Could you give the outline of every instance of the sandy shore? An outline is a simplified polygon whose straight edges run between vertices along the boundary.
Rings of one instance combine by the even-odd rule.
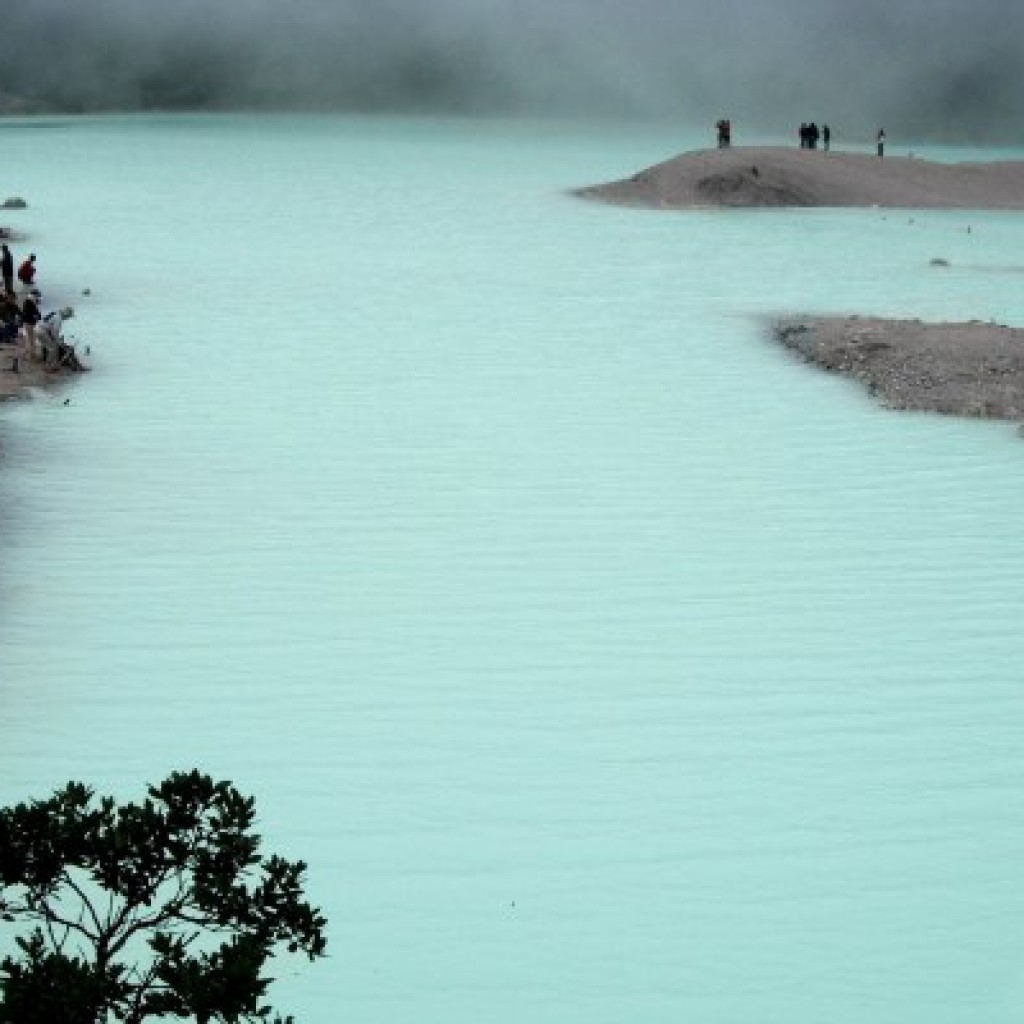
[[[87,369],[70,344],[62,344],[60,354],[61,365],[49,370],[42,360],[29,358],[15,344],[0,344],[0,402],[29,396],[35,390],[54,391],[69,377]],[[0,242],[23,242],[25,235],[3,224],[0,228]],[[20,210],[25,206],[8,206],[9,203],[23,203],[23,200],[8,200],[5,208]],[[70,308],[63,311],[66,319],[72,314]]]
[[[741,147],[689,152],[642,171],[628,179],[574,190],[573,195],[616,204],[663,209],[690,209],[712,207],[864,207],[972,209],[1024,209],[1024,160],[976,164],[941,164],[915,158],[814,151],[777,147]]]
[[[81,365],[77,370],[66,365],[54,370],[48,370],[42,361],[29,360],[22,355],[18,361],[18,373],[13,372],[12,367],[13,360],[17,352],[15,346],[0,343],[0,402],[29,396],[33,390],[55,391],[69,378],[81,372]]]
[[[1024,330],[991,323],[925,323],[920,321],[851,317],[790,317],[771,325],[774,337],[803,360],[815,366],[859,380],[889,408],[1024,422]]]

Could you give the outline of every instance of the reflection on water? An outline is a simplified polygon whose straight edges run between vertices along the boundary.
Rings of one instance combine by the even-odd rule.
[[[1024,273],[1024,265],[998,264],[993,265],[985,264],[973,264],[963,267],[967,270],[984,273],[1007,274],[1019,274]]]

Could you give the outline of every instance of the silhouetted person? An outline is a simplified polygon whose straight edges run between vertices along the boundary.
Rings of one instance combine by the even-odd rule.
[[[14,291],[14,272],[13,257],[8,247],[5,243],[0,246],[0,273],[2,273],[3,285],[3,289],[5,293],[10,293]]]
[[[34,296],[30,293],[23,301],[21,309],[21,316],[25,335],[27,355],[31,358],[35,356],[35,329],[41,318],[41,313]]]
[[[14,343],[17,338],[20,322],[20,311],[12,292],[5,292],[0,298],[0,342],[7,343]]]
[[[877,156],[881,158],[884,156],[884,149],[886,137],[884,129],[879,129],[876,140],[877,144]]]
[[[821,132],[823,147],[826,152],[830,151],[831,132],[828,124],[823,124]]]
[[[800,148],[804,149],[808,148],[808,125],[805,121],[800,124],[799,132]]]
[[[16,344],[18,333],[18,324],[17,320],[0,319],[0,344]]]
[[[810,149],[815,150],[820,136],[819,130],[817,125],[814,121],[808,124],[808,140]]]

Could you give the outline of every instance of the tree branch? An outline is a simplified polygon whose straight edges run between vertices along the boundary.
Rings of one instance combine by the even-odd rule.
[[[64,937],[60,940],[57,939],[54,929],[54,922],[48,917],[44,917],[44,921],[50,940],[52,946],[56,949],[58,953],[62,953],[64,945],[66,942],[70,933],[69,929],[65,928]]]
[[[150,992],[159,970],[165,961],[164,958],[156,958],[146,975],[140,979],[134,1000],[125,1017],[125,1024],[138,1024],[143,1020],[142,1003],[146,995]]]
[[[70,931],[72,930],[80,934],[94,946],[97,941],[97,936],[93,935],[81,922],[75,922],[64,917],[54,910],[46,897],[42,897],[37,907],[33,908],[34,912],[42,916],[45,921],[58,924]]]
[[[157,928],[162,925],[179,918],[187,901],[187,892],[183,876],[179,873],[178,882],[178,891],[161,910],[148,917],[138,916],[130,923],[122,922],[120,934],[116,940],[108,944],[108,956],[113,957],[120,953],[133,936],[141,932]],[[190,923],[205,925],[204,921],[190,921]],[[138,910],[137,906],[132,906],[133,911]]]
[[[66,870],[63,874],[63,879],[65,884],[74,891],[81,901],[84,910],[87,910],[96,928],[97,937],[102,931],[102,927],[99,918],[91,901],[72,878]]]

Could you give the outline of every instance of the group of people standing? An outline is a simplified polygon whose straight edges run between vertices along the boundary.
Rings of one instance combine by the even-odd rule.
[[[831,133],[829,125],[825,124],[820,128],[813,122],[801,124],[799,131],[800,149],[818,149],[819,138],[825,152],[830,151]],[[876,137],[876,151],[878,157],[883,157],[886,138],[885,128],[879,128]]]
[[[800,149],[818,149],[819,140],[822,144],[822,148],[826,151],[830,151],[831,131],[828,124],[822,125],[820,129],[815,122],[805,122],[800,124],[799,133]]]
[[[799,131],[799,138],[800,148],[814,150],[818,149],[820,141],[822,149],[826,152],[830,151],[831,139],[831,130],[829,124],[824,124],[820,127],[814,122],[805,122],[800,124]],[[732,130],[731,119],[720,119],[716,122],[717,142],[718,148],[730,148],[732,141]],[[884,128],[879,128],[876,137],[876,151],[878,157],[884,157],[886,134]]]
[[[31,254],[19,264],[17,271],[18,288],[15,287],[15,260],[7,244],[0,245],[0,273],[4,290],[0,296],[0,342],[17,345],[23,354],[33,357],[37,356],[37,341],[42,345],[43,353],[49,363],[51,354],[56,362],[59,350],[61,313],[52,313],[44,318],[40,309],[41,294],[35,286],[36,268],[36,254]],[[37,329],[47,336],[37,338]],[[23,345],[19,346],[19,337],[23,340]]]

